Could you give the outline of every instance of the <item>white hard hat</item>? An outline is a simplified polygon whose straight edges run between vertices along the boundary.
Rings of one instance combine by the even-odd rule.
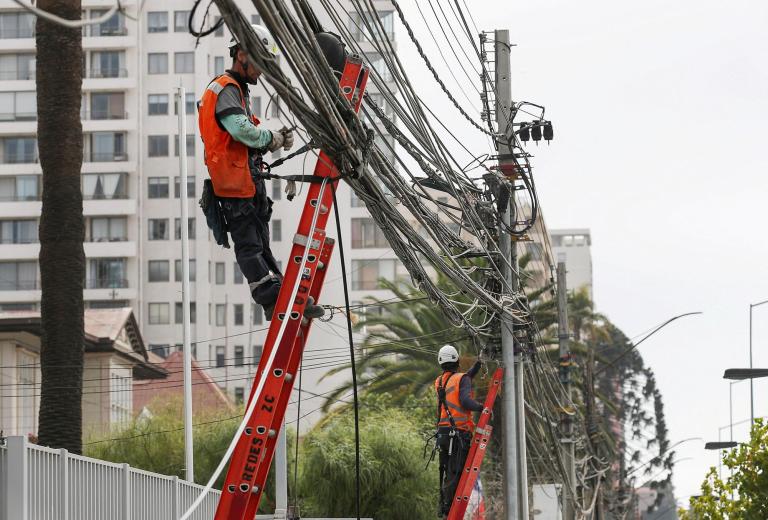
[[[267,50],[270,53],[274,56],[279,56],[279,49],[273,37],[267,28],[259,24],[251,24],[252,28]],[[239,43],[234,34],[233,34],[229,44],[230,53],[234,56],[233,50]]]
[[[455,362],[459,362],[459,355],[457,349],[451,345],[445,345],[439,350],[438,355],[438,363],[441,364]]]

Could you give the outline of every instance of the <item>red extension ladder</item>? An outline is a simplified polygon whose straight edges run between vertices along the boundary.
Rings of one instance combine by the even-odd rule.
[[[308,192],[282,285],[248,402],[257,399],[255,408],[234,450],[214,520],[254,520],[273,457],[276,442],[285,414],[311,325],[311,320],[302,320],[308,297],[312,297],[318,302],[334,245],[334,239],[326,237],[325,227],[332,209],[333,193],[339,180],[330,180],[324,183],[313,182],[309,185]],[[349,56],[346,61],[339,83],[342,93],[352,104],[355,111],[359,111],[369,72],[359,56]],[[338,179],[339,172],[330,157],[321,151],[314,172],[315,177]],[[266,378],[259,395],[254,395],[261,376]],[[295,299],[289,302],[298,279],[299,284]],[[299,272],[305,252],[306,256],[303,271]],[[279,332],[287,319],[282,336]],[[272,366],[267,366],[273,357]]]

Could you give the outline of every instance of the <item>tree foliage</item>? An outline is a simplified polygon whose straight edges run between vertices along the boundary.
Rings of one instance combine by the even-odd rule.
[[[736,448],[727,451],[722,455],[724,466],[729,469],[730,476],[723,480],[719,478],[716,468],[711,467],[701,487],[701,495],[690,498],[689,509],[680,511],[680,520],[694,520],[701,519],[714,520],[737,519],[755,520],[768,518],[768,424],[757,418],[752,428],[749,442],[740,445]]]

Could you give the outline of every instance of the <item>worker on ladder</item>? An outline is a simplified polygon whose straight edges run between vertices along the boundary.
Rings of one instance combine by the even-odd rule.
[[[471,382],[482,366],[479,359],[467,373],[459,372],[459,355],[455,347],[446,344],[439,351],[437,360],[444,372],[434,381],[438,399],[436,446],[439,450],[440,494],[439,515],[445,519],[449,513],[471,445],[472,436],[475,427],[471,413],[483,411],[484,405],[473,398]]]
[[[264,308],[266,319],[271,319],[282,281],[282,273],[270,249],[268,224],[272,213],[272,201],[267,195],[262,157],[264,153],[290,149],[294,142],[293,131],[284,127],[278,132],[259,128],[259,120],[251,114],[250,105],[249,86],[257,83],[261,73],[248,59],[247,54],[233,36],[229,46],[230,55],[233,59],[232,68],[210,82],[199,103],[199,127],[205,150],[205,161],[210,177],[205,184],[201,205],[217,242],[228,248],[227,231],[231,235],[238,265],[248,281],[253,300]],[[261,42],[274,57],[278,56],[279,51],[272,36],[264,26],[253,24],[253,29]],[[323,308],[310,299],[303,316],[316,319],[324,314]]]

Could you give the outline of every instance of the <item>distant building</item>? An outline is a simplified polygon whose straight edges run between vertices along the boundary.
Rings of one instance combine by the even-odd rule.
[[[146,410],[152,411],[152,406],[176,400],[180,406],[183,401],[183,351],[177,351],[170,354],[163,362],[161,366],[167,372],[167,377],[163,379],[133,380],[133,410],[135,414],[139,415]],[[234,411],[235,407],[227,395],[203,368],[193,358],[192,363],[192,382],[193,412],[197,413],[203,410],[220,410],[224,409]],[[240,401],[244,396],[239,396]]]
[[[89,309],[85,311],[85,351],[82,404],[83,410],[83,427],[85,435],[105,432],[123,425],[133,418],[133,379],[163,379],[167,372],[158,364],[162,359],[146,350],[134,314],[130,308],[116,309]],[[0,372],[0,429],[6,435],[37,435],[41,387],[40,352],[41,318],[38,311],[0,312],[0,363],[4,368]]]
[[[585,228],[575,229],[556,229],[550,230],[551,241],[556,263],[565,262],[567,270],[567,284],[569,291],[586,286],[590,296],[593,299],[593,283],[591,249],[591,237],[590,230]]]

